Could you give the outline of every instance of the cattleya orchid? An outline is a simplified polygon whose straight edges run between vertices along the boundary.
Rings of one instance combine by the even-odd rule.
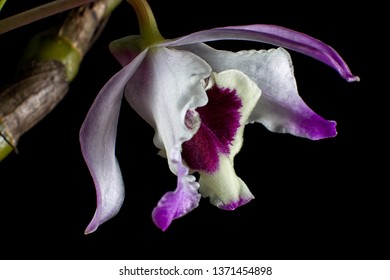
[[[358,81],[358,77],[353,75],[346,64],[334,49],[307,35],[278,26],[264,25],[231,26],[201,31],[172,40],[166,40],[161,36],[150,8],[145,0],[128,0],[135,10],[139,21],[140,35],[126,37],[110,43],[110,51],[124,67],[111,78],[99,93],[88,113],[80,132],[80,140],[83,155],[91,173],[96,187],[97,205],[95,214],[85,233],[92,233],[103,223],[116,215],[120,209],[124,199],[124,184],[119,165],[115,156],[116,133],[121,101],[124,96],[134,110],[155,130],[154,143],[160,155],[167,158],[170,170],[178,176],[176,189],[165,194],[152,212],[153,221],[161,230],[166,230],[173,220],[183,216],[198,206],[201,196],[210,198],[211,203],[222,209],[232,210],[250,201],[253,197],[247,186],[235,173],[233,161],[243,142],[243,133],[245,124],[259,122],[272,132],[288,133],[314,140],[336,136],[335,122],[325,120],[310,109],[298,95],[291,59],[286,48],[308,55],[332,67],[347,81]],[[229,39],[257,41],[277,45],[277,49],[234,52],[215,50],[203,42]],[[198,183],[192,173],[199,173]]]

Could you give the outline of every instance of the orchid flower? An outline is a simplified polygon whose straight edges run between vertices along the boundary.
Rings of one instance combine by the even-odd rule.
[[[210,198],[211,203],[222,209],[232,210],[249,202],[253,196],[246,184],[236,175],[234,168],[234,158],[242,146],[244,126],[249,123],[260,123],[273,132],[286,133],[314,140],[336,136],[335,122],[325,120],[310,109],[299,96],[290,56],[284,47],[312,57],[332,67],[347,81],[358,81],[359,77],[352,75],[347,65],[334,49],[307,35],[278,26],[266,25],[229,26],[196,32],[170,41],[162,37],[150,8],[145,0],[128,0],[135,10],[139,21],[140,35],[126,37],[110,43],[110,49],[123,68],[110,79],[97,96],[85,119],[80,132],[80,139],[82,152],[95,184],[97,197],[97,207],[93,218],[86,230],[86,234],[93,232],[103,223],[116,215],[120,209],[124,199],[124,184],[118,162],[115,156],[116,133],[121,102],[124,95],[130,106],[155,130],[154,145],[160,150],[159,154],[167,159],[170,170],[178,177],[176,189],[165,194],[152,212],[152,219],[159,228],[166,230],[173,220],[183,216],[198,206],[201,196]],[[273,44],[279,48],[267,50],[231,52],[213,49],[203,42],[217,40],[248,40]],[[199,174],[198,183],[193,173]]]

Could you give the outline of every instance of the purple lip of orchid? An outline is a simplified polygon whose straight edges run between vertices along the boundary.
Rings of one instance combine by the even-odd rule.
[[[291,58],[285,49],[279,48],[266,51],[243,51],[235,53],[217,50],[207,46],[204,42],[220,40],[248,40],[272,44],[299,52],[312,57],[332,67],[347,81],[356,81],[360,79],[351,73],[347,65],[334,49],[308,35],[273,25],[250,25],[223,27],[200,31],[173,40],[159,40],[147,46],[140,36],[131,36],[112,42],[109,49],[124,67],[110,79],[97,96],[80,130],[80,139],[83,156],[91,173],[96,187],[97,203],[95,214],[85,233],[92,233],[102,224],[116,215],[121,207],[124,197],[124,184],[115,154],[116,131],[118,122],[120,105],[124,94],[131,107],[155,130],[154,143],[167,158],[170,170],[178,176],[176,190],[166,193],[160,200],[152,213],[153,222],[162,230],[166,230],[173,220],[183,216],[198,206],[200,196],[209,197],[211,203],[222,209],[231,210],[250,201],[253,197],[245,183],[234,172],[233,161],[242,144],[243,129],[247,123],[260,123],[273,132],[286,133],[314,140],[336,136],[335,122],[325,120],[310,109],[299,96],[293,72]],[[205,88],[203,82],[211,77],[212,85]],[[194,170],[200,174],[198,183],[191,174]]]
[[[241,100],[237,95],[235,90],[214,86],[206,91],[209,100],[206,106],[202,107],[196,109],[199,114],[201,122],[199,129],[191,139],[183,143],[182,149],[182,156],[188,167],[194,170],[201,170],[210,173],[217,171],[219,159],[219,153],[225,154],[229,154],[232,142],[240,125],[239,121],[240,117],[239,109],[243,106]]]

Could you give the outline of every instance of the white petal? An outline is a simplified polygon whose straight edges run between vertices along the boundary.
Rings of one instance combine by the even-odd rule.
[[[282,48],[258,51],[253,50],[249,51],[241,51],[236,53],[216,50],[204,44],[197,44],[181,47],[195,53],[207,61],[213,69],[213,71],[223,71],[227,69],[236,69],[245,73],[252,80],[257,84],[262,91],[262,97],[256,106],[248,121],[251,122],[260,122],[273,132],[290,133],[296,136],[305,137],[313,140],[334,136],[336,135],[335,122],[325,120],[310,109],[301,98],[298,93],[291,60],[290,55]]]
[[[192,137],[193,132],[185,126],[185,117],[187,110],[196,108],[207,104],[207,97],[201,82],[211,74],[211,67],[203,60],[197,56],[189,52],[163,48],[157,48],[151,49],[144,62],[133,77],[126,88],[125,96],[130,104],[144,120],[148,122],[155,130],[154,144],[167,155],[170,156],[170,151],[176,144],[180,144]],[[177,166],[169,158],[169,164],[171,171],[177,174]]]

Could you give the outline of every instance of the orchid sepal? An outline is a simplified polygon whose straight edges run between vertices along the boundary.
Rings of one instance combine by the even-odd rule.
[[[119,165],[115,155],[115,148],[117,128],[120,107],[125,87],[127,82],[134,74],[149,50],[145,50],[129,64],[112,77],[102,89],[95,100],[86,117],[80,130],[80,141],[82,153],[94,181],[96,190],[96,211],[91,221],[84,232],[87,234],[94,232],[101,224],[110,219],[117,214],[120,209],[124,199],[124,184]],[[110,110],[106,110],[109,103]]]
[[[308,35],[291,29],[274,25],[262,24],[256,24],[252,25],[234,26],[221,27],[197,32],[174,39],[164,41],[158,45],[162,47],[175,47],[199,43],[221,40],[244,40],[260,42],[283,47],[307,55],[324,63],[336,70],[343,78],[349,82],[360,81],[359,77],[352,74],[348,66],[339,54],[333,48],[319,40]]]

